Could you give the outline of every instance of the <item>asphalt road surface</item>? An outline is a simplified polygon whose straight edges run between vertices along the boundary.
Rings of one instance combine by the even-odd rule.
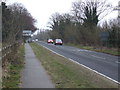
[[[69,59],[67,60],[73,60],[78,63],[82,64],[84,66],[89,68],[89,69],[94,71],[112,80],[113,81],[117,82],[119,81],[118,77],[120,74],[119,75],[118,70],[120,70],[120,67],[118,67],[120,63],[118,60],[118,56],[115,56],[103,53],[91,51],[77,48],[68,46],[61,45],[63,46],[51,44],[45,43],[47,42],[38,41],[37,44],[42,46],[54,52],[55,53],[56,53],[65,57]]]

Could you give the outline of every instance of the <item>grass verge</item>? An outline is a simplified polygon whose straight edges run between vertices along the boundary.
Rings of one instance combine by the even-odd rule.
[[[20,80],[20,74],[24,64],[24,45],[21,45],[19,48],[17,53],[16,56],[17,57],[15,61],[14,59],[14,63],[13,61],[10,65],[9,63],[9,68],[8,77],[7,78],[3,78],[3,85],[2,83],[3,88],[19,88]]]
[[[104,48],[106,47],[100,48],[102,47],[96,47],[98,48],[91,46],[85,46],[73,44],[68,43],[70,44],[66,44],[64,45],[76,47],[82,49],[90,50],[94,51],[101,52],[113,55],[118,56],[120,56],[120,51],[117,50],[119,49],[115,49],[111,48],[112,49],[108,48]]]
[[[46,70],[51,77],[52,80],[55,85],[56,88],[117,88],[117,84],[116,84],[105,78],[85,68],[79,65],[74,63],[69,60],[57,55],[46,49],[41,46],[38,45],[34,43],[32,43],[30,44],[32,48],[38,59],[39,59]]]

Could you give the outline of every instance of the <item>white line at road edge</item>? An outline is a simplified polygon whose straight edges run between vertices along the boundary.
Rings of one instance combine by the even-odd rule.
[[[58,55],[70,60],[71,61],[84,67],[100,75],[110,80],[111,80],[116,83],[120,84],[120,82],[117,81],[101,73],[100,73],[97,71],[86,66],[82,64],[81,64],[78,62],[70,58],[68,58],[52,50],[42,45],[41,46],[45,48]]]

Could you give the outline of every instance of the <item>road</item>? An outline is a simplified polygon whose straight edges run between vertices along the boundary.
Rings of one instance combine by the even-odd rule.
[[[118,82],[118,67],[119,65],[117,64],[120,64],[118,60],[118,56],[115,56],[103,53],[92,51],[81,49],[73,47],[67,46],[61,45],[63,46],[51,44],[47,44],[46,42],[38,41],[37,44],[42,46],[52,51],[53,52],[65,57],[69,59],[67,60],[73,60],[78,63],[79,63],[84,66],[98,73],[99,74],[104,76],[116,82]],[[119,68],[120,70],[120,67]]]

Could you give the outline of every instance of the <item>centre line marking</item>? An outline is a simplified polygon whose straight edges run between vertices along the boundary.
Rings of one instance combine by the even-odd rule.
[[[107,59],[105,58],[94,55],[90,55],[96,58],[103,59]]]

